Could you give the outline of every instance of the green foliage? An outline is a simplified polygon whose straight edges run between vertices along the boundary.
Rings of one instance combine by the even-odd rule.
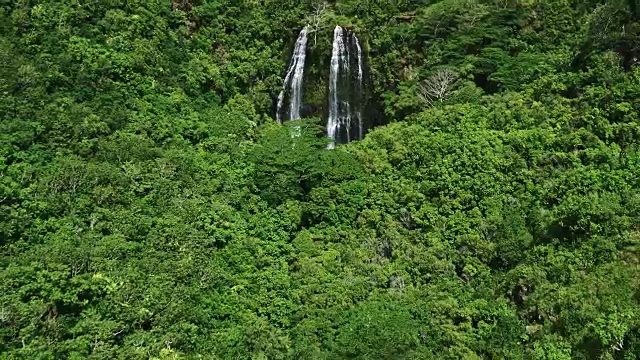
[[[319,117],[324,110],[331,32],[337,23],[359,32],[373,79],[373,95],[391,124],[370,132],[364,140],[329,151],[318,117],[279,125],[272,120],[272,109],[297,31],[313,18],[319,1],[233,1],[229,0],[95,1],[20,0],[0,2],[0,359],[339,359],[635,359],[640,357],[640,130],[639,7],[632,1],[560,1],[508,0],[376,1],[342,0],[328,3],[309,49],[305,98]],[[456,72],[447,97],[427,109],[416,92],[419,84],[444,68]]]

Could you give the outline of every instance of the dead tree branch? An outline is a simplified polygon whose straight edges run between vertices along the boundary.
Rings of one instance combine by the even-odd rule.
[[[456,73],[447,69],[439,70],[428,78],[417,85],[417,95],[424,101],[427,106],[432,106],[437,102],[443,102],[450,94],[450,88],[457,77]]]

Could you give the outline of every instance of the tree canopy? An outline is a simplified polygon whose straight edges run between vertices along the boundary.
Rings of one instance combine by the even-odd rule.
[[[0,359],[605,359],[628,360],[640,358],[640,8],[634,0],[579,1],[499,0],[364,1],[222,0],[0,0]],[[327,150],[321,114],[282,125],[275,123],[274,105],[297,31],[313,23],[312,64],[328,65],[332,30],[338,23],[359,33],[372,74],[373,96],[388,124],[371,131],[364,140]],[[311,99],[321,105],[326,91],[325,73],[310,71]]]

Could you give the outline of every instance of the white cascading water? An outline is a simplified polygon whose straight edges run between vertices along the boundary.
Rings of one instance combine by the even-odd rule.
[[[363,81],[363,68],[362,49],[359,40],[354,33],[353,36],[357,50],[357,62],[358,66],[357,85],[356,84],[360,97],[362,93]],[[362,112],[359,106],[356,114],[358,122],[359,138],[361,141],[363,138],[363,127]]]
[[[338,89],[338,80],[340,73],[341,63],[343,62],[346,55],[346,48],[343,35],[344,31],[342,27],[336,26],[334,33],[331,62],[329,92],[329,115],[327,125],[327,132],[332,141],[328,146],[329,149],[334,148],[337,138],[340,119]]]
[[[294,50],[286,76],[283,85],[283,89],[279,95],[278,100],[276,116],[279,123],[286,120],[293,120],[300,119],[301,115],[303,92],[303,80],[305,63],[307,46],[308,30],[308,25],[300,33],[294,46]],[[288,112],[282,115],[285,100],[285,96],[288,90],[290,94],[289,107]]]
[[[335,26],[331,61],[329,91],[329,115],[327,123],[327,134],[332,141],[327,147],[332,150],[339,141],[349,143],[352,139],[352,133],[357,132],[357,138],[362,140],[363,134],[362,114],[361,115],[363,68],[362,50],[359,41],[353,32],[348,32],[339,26]],[[355,83],[352,78],[352,65],[349,50],[355,47],[357,58],[357,76]],[[357,129],[352,129],[352,121],[354,117],[358,124]]]

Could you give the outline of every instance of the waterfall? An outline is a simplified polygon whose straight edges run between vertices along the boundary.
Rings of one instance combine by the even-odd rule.
[[[299,119],[301,114],[303,91],[303,79],[307,47],[308,27],[307,25],[300,33],[295,44],[293,53],[285,79],[283,84],[283,88],[278,97],[276,117],[278,122],[282,124],[282,121]],[[285,97],[289,94],[289,108],[285,110]]]
[[[348,143],[355,138],[362,139],[363,135],[362,105],[363,89],[363,66],[362,49],[355,33],[346,30],[339,26],[335,26],[331,62],[329,88],[329,115],[327,123],[327,134],[333,140],[327,147],[333,149],[336,143]],[[355,51],[355,58],[349,55]]]
[[[342,144],[363,138],[365,131],[374,124],[369,120],[365,127],[363,113],[371,114],[370,109],[365,109],[364,104],[368,102],[365,98],[364,79],[364,65],[363,50],[359,40],[355,33],[340,26],[336,26],[334,30],[329,80],[327,134],[331,141],[327,148],[334,148],[336,144]],[[277,103],[276,119],[280,123],[301,118],[303,95],[303,83],[309,29],[307,25],[298,36]],[[296,128],[292,136],[298,135],[300,129]]]
[[[338,78],[340,74],[340,68],[341,62],[347,52],[344,44],[343,29],[339,26],[335,26],[331,61],[329,91],[329,115],[327,125],[327,131],[328,135],[333,141],[328,146],[329,149],[333,148],[337,139],[337,132],[340,120],[338,96]]]
[[[359,41],[357,37],[353,33],[353,38],[356,46],[357,52],[357,61],[358,71],[356,87],[357,91],[357,96],[361,98],[363,94],[363,78],[362,49]],[[359,138],[360,140],[364,137],[363,131],[362,108],[361,110],[362,99],[358,99],[361,100],[357,103],[359,104],[356,114],[358,121],[358,130]]]

